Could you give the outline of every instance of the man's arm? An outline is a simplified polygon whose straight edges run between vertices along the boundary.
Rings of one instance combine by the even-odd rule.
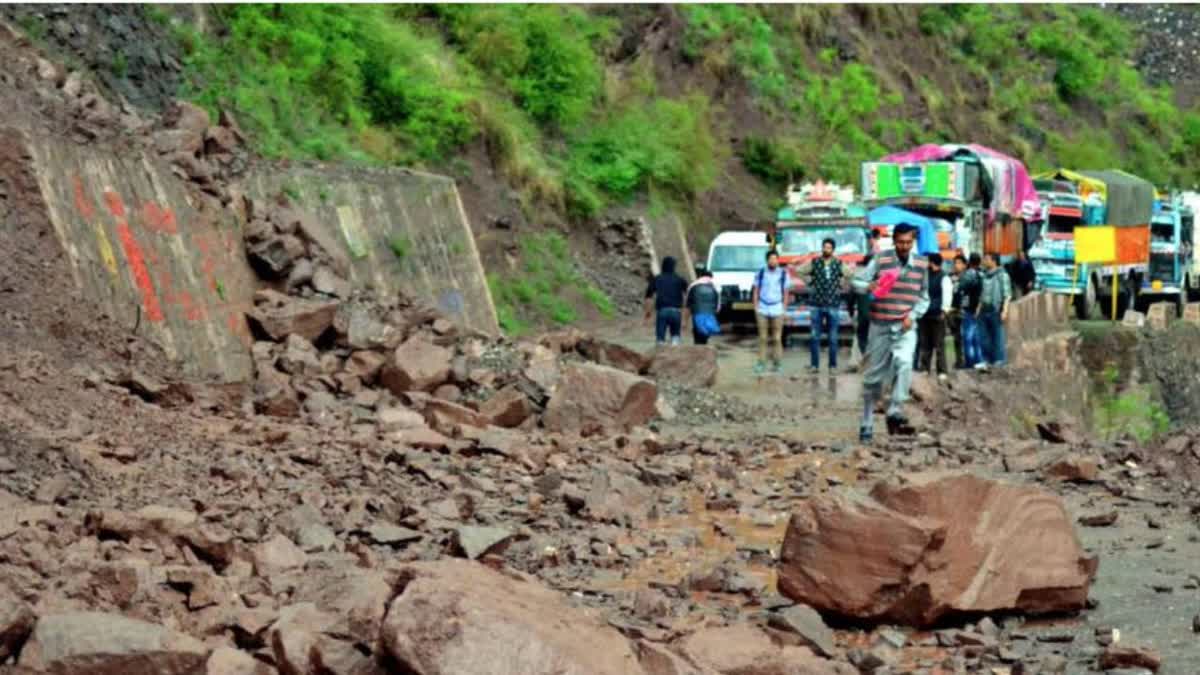
[[[865,268],[854,275],[852,279],[852,285],[855,292],[862,294],[870,292],[877,276],[878,269],[876,260],[872,259]]]
[[[1002,321],[1006,319],[1012,293],[1011,281],[1007,276],[1001,280],[1002,298],[1002,302],[1000,310],[1000,316]],[[1008,274],[1003,272],[1001,273],[1006,275]]]
[[[943,313],[947,313],[952,309],[953,289],[953,283],[949,276],[943,276],[942,281],[942,307]]]

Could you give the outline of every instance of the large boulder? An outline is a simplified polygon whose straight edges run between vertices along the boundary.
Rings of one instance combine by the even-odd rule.
[[[21,654],[21,664],[37,670],[105,674],[131,673],[178,674],[191,673],[202,668],[208,650],[200,641],[162,626],[118,615],[98,612],[71,612],[44,616],[38,621],[31,637]]]
[[[633,349],[615,343],[593,338],[580,341],[576,348],[584,357],[598,364],[613,367],[635,374],[644,374],[650,366],[651,358]]]
[[[653,381],[613,368],[591,364],[575,363],[565,367],[547,407],[543,422],[546,428],[559,431],[580,430],[590,426],[606,427],[610,426],[629,427],[641,425],[649,421],[656,413],[657,388]]]
[[[382,645],[403,672],[419,675],[510,675],[637,675],[644,673],[628,642],[615,630],[583,611],[566,605],[559,594],[532,582],[497,572],[477,563],[459,560],[442,560],[409,565],[401,570],[401,577],[408,581],[389,608],[382,630]]]
[[[412,391],[431,391],[450,378],[453,356],[453,351],[434,344],[423,336],[413,336],[395,349],[391,359],[380,373],[380,382],[392,392],[397,395]]]
[[[679,345],[681,346],[659,347],[654,353],[649,368],[649,374],[659,380],[675,382],[692,387],[711,387],[716,381],[718,370],[716,348],[704,345]]]
[[[929,626],[945,615],[1016,610],[1032,614],[1072,611],[1084,608],[1096,561],[1085,556],[1061,499],[1032,487],[1008,485],[970,475],[915,475],[902,485],[877,484],[869,499],[830,495],[807,500],[791,517],[780,555],[778,588],[786,596],[824,612],[856,619],[896,621],[915,626]]]
[[[265,288],[254,295],[255,307],[248,315],[266,334],[276,341],[284,341],[289,335],[296,334],[313,343],[331,327],[338,307],[338,301],[315,301],[288,296]]]

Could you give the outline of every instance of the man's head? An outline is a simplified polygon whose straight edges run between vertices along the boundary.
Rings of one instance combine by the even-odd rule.
[[[970,268],[979,268],[981,265],[981,257],[979,253],[975,252],[976,253],[971,253],[968,262]]]
[[[706,268],[700,268],[697,273],[697,279],[711,279],[713,274],[712,271]]]
[[[986,253],[983,257],[982,264],[984,269],[989,271],[999,266],[999,262],[997,254],[993,253]]]
[[[778,254],[776,251],[772,250],[768,251],[765,257],[766,263],[768,268],[773,270],[778,267],[779,260],[778,259]]]
[[[661,273],[667,275],[674,274],[676,270],[676,259],[671,256],[667,256],[662,259],[661,269]]]
[[[1018,250],[1017,255],[1018,260],[1024,261],[1027,259],[1026,252],[1022,249],[1023,250]]]
[[[967,259],[960,253],[955,256],[954,263],[954,274],[961,274],[967,269]]]
[[[940,272],[942,267],[943,261],[941,254],[936,252],[928,255],[928,261],[931,272]]]
[[[822,243],[822,256],[826,258],[832,257],[836,248],[836,241],[832,238],[825,238]]]
[[[915,243],[917,228],[911,224],[905,223],[900,223],[895,226],[892,237],[894,248],[898,256],[906,261],[909,256]]]

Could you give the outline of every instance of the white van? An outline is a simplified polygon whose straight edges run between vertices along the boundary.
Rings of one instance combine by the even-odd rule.
[[[754,322],[754,313],[751,301],[754,278],[758,270],[765,265],[766,254],[769,249],[765,232],[758,231],[727,231],[719,234],[710,245],[706,266],[713,274],[714,283],[721,292],[721,320]]]

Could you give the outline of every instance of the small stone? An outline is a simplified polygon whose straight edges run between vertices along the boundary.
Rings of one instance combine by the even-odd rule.
[[[1101,514],[1080,517],[1078,522],[1087,527],[1106,527],[1115,524],[1118,518],[1118,512],[1114,510]]]
[[[1161,658],[1159,654],[1151,649],[1143,647],[1125,647],[1109,646],[1100,657],[1100,668],[1106,670],[1111,670],[1121,668],[1144,668],[1156,673],[1161,666]]]
[[[403,527],[386,523],[379,523],[366,528],[365,533],[375,542],[381,544],[389,545],[405,543],[421,539],[424,535],[420,532]]]
[[[474,560],[507,544],[513,538],[513,533],[503,528],[495,527],[469,526],[462,526],[456,529],[456,543],[460,551],[468,558]]]

